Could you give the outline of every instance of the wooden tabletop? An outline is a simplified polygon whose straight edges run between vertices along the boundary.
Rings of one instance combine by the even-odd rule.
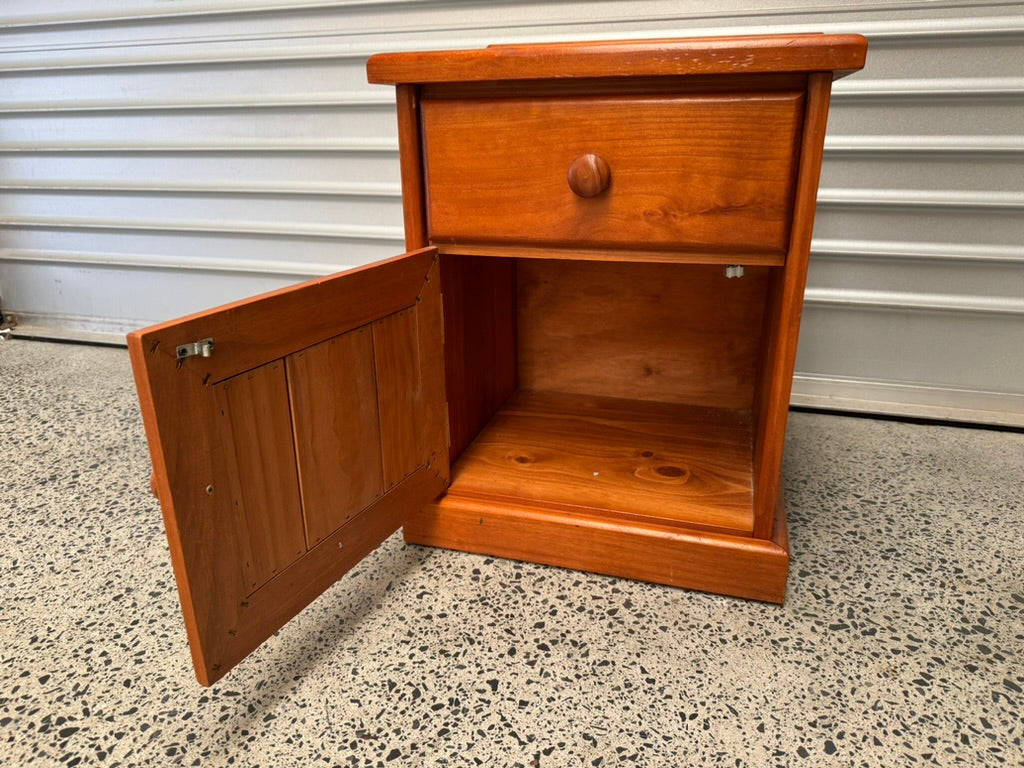
[[[791,35],[744,36],[573,43],[498,45],[480,49],[379,54],[368,59],[368,78],[371,83],[432,83],[618,77],[817,72],[832,71],[837,78],[863,67],[868,41],[859,35],[795,34]]]

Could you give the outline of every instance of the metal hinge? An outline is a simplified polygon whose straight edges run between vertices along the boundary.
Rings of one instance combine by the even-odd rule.
[[[177,346],[176,351],[176,356],[179,361],[192,356],[200,356],[206,358],[211,357],[214,347],[214,342],[212,338],[208,338],[199,341]]]

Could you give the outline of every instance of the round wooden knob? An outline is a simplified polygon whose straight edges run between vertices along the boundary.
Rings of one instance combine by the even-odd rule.
[[[568,184],[572,191],[577,195],[584,198],[590,198],[599,195],[607,189],[610,183],[610,169],[606,161],[596,154],[588,153],[576,158],[569,167],[568,174]]]

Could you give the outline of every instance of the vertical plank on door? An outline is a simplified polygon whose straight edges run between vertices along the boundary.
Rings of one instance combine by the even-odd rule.
[[[416,308],[410,308],[378,320],[373,325],[373,336],[376,364],[385,490],[390,489],[419,466],[425,463],[426,453],[422,419],[423,399],[418,338]]]
[[[306,531],[306,545],[311,548],[383,494],[383,476],[371,326],[364,326],[287,357],[287,366],[299,479]]]
[[[242,550],[246,585],[251,593],[306,552],[284,362],[277,360],[228,379],[215,386],[218,416],[222,421],[222,444],[226,455],[232,507],[237,511],[238,535]]]

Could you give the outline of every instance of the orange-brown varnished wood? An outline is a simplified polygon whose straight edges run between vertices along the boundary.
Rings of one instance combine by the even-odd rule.
[[[427,246],[424,179],[422,162],[419,103],[419,87],[412,85],[397,85],[396,90],[396,109],[398,125],[400,167],[403,203],[404,226],[406,249],[410,251]]]
[[[150,355],[164,356],[173,367],[177,365],[176,346],[214,337],[216,352],[209,357],[192,357],[180,369],[182,377],[193,377],[208,383],[219,381],[325,340],[412,305],[416,302],[425,274],[437,256],[436,249],[427,247],[395,258],[292,286],[156,325],[134,333]],[[260,311],[252,311],[253,300],[260,301]]]
[[[447,407],[444,350],[445,334],[443,313],[444,311],[440,259],[435,259],[427,273],[416,303],[416,332],[420,364],[419,381],[420,398],[423,408],[421,416],[421,442],[427,467],[446,482],[450,476],[449,447],[450,443],[448,411]]]
[[[425,465],[331,534],[290,567],[245,600],[225,606],[221,618],[224,633],[213,638],[208,657],[215,661],[209,671],[196,670],[200,682],[209,686],[257,647],[271,634],[270,627],[279,628],[376,548],[408,520],[412,512],[444,491],[445,480]]]
[[[370,325],[359,328],[286,357],[296,458],[298,466],[307,545],[311,548],[384,493],[383,473],[372,334]]]
[[[390,510],[384,520],[358,522],[357,530],[389,535],[404,518],[443,489],[447,472],[443,423],[443,378],[437,281],[428,278],[437,254],[431,248],[390,261],[280,291],[130,334],[128,339],[155,476],[197,677],[209,685],[323,590],[327,573],[337,579],[352,563],[338,557],[336,536],[364,516],[358,515],[253,591],[243,560],[251,550],[243,534],[249,524],[278,530],[280,515],[294,520],[292,505],[264,504],[265,519],[245,519],[235,506],[231,485],[251,481],[246,495],[278,483],[283,489],[290,481],[298,494],[294,435],[281,435],[288,420],[289,398],[285,382],[283,359],[380,318],[414,307],[424,320],[415,327],[421,345],[432,337],[433,357],[423,368],[432,372],[418,389],[435,399],[421,401],[425,410],[434,415],[424,423],[439,433],[419,442],[433,452],[415,462],[424,469],[411,471],[415,481],[400,483],[366,510]],[[175,360],[174,345],[206,337],[215,339],[213,356]],[[252,371],[276,379],[277,383],[264,383],[248,395],[234,387]],[[230,413],[252,411],[254,423],[238,430],[219,406],[230,398]],[[239,456],[254,469],[246,478],[239,472]],[[266,342],[260,346],[255,334],[263,330]],[[310,573],[314,578],[306,584],[299,575]],[[334,551],[323,547],[333,541]]]
[[[750,267],[743,279],[726,279],[720,266],[545,260],[529,260],[518,263],[518,355],[520,387],[533,390],[548,390],[750,411],[759,357],[764,300],[770,269]]]
[[[758,407],[755,437],[755,536],[769,537],[774,518],[773,507],[779,493],[785,434],[803,303],[832,80],[826,72],[809,77],[807,111],[801,149],[798,187],[789,252],[785,271],[775,275],[769,288],[768,313],[765,318],[766,333],[765,340],[766,356],[757,398]]]
[[[440,309],[440,287],[436,264],[432,269],[416,306],[373,323],[373,337],[385,488],[390,488],[424,464],[432,465],[438,473],[447,476],[447,426],[444,405],[444,382]]]
[[[284,361],[278,360],[233,377],[213,387],[222,424],[218,430],[227,466],[223,485],[210,485],[210,493],[230,493],[231,510],[237,526],[247,590],[253,591],[305,553],[306,548]]]
[[[614,77],[739,74],[794,72],[827,72],[838,76],[863,67],[868,42],[860,35],[799,34],[795,35],[737,36],[682,39],[517,45],[499,45],[476,50],[382,54],[370,57],[367,68],[369,81],[376,83],[426,83]]]
[[[446,384],[451,432],[450,454],[453,459],[466,447],[515,388],[517,379],[516,344],[516,262],[512,259],[493,259],[456,255],[441,257],[441,271],[443,296]]]
[[[779,504],[775,536],[770,540],[686,530],[679,527],[610,519],[602,515],[589,515],[533,508],[493,501],[485,503],[447,494],[405,524],[404,534],[407,541],[588,571],[781,604],[785,597],[789,558],[785,540],[784,508]]]
[[[712,93],[719,95],[726,93],[806,90],[807,73],[794,73],[720,76],[647,76],[629,77],[619,76],[541,80],[517,80],[439,83],[428,83],[419,87],[420,96],[425,99],[446,98],[496,98],[523,97],[540,98],[586,94],[591,97],[622,95],[678,96],[682,94]]]
[[[143,330],[128,335],[128,346],[153,468],[152,483],[160,503],[185,625],[197,678],[206,686],[216,677],[210,657],[217,655],[210,642],[227,634],[226,617],[220,594],[246,595],[237,529],[232,512],[229,493],[207,493],[206,489],[219,479],[230,482],[213,464],[225,464],[215,427],[221,424],[211,387],[203,385],[193,377],[175,370],[175,360],[159,353],[158,340]],[[231,559],[219,556],[225,541],[237,543]]]
[[[515,99],[440,99],[421,102],[427,177],[428,234],[433,243],[502,243],[638,250],[708,251],[780,256],[788,246],[796,152],[804,109],[802,92],[718,96]],[[598,153],[610,169],[610,185],[601,195],[584,199],[571,190],[566,175],[578,157]]]
[[[489,243],[461,242],[457,244],[436,244],[437,251],[443,255],[480,256],[501,259],[551,259],[581,261],[600,261],[673,264],[711,264],[728,265],[738,263],[755,266],[782,266],[785,261],[785,253],[716,251],[708,249],[681,251],[642,250],[625,248],[603,249],[564,247],[542,247],[511,244],[506,245]]]
[[[473,497],[485,505],[492,500],[528,507],[582,513],[748,535],[752,527],[751,428],[749,412],[549,392],[518,392],[503,406],[455,464],[448,496]]]
[[[856,34],[779,36],[559,44],[376,56],[367,65],[371,81],[396,83],[406,241],[415,253],[132,333],[129,347],[154,469],[151,485],[160,501],[197,678],[209,686],[403,523],[407,540],[775,602],[785,598],[788,544],[780,478],[784,436],[831,80],[863,65],[867,42]],[[213,356],[176,359],[176,346],[214,338]],[[742,280],[724,280],[722,264],[746,266]],[[590,154],[608,166],[589,160],[570,188],[570,167]]]
[[[533,481],[495,495],[490,453],[481,461],[475,454],[497,439],[518,399],[540,389],[586,397],[615,397],[750,408],[752,428],[743,456],[756,495],[747,505],[747,532],[785,553],[787,545],[779,479],[784,433],[830,80],[863,66],[867,42],[860,36],[799,36],[495,47],[482,51],[384,55],[369,62],[370,79],[419,85],[429,238],[448,259],[461,254],[516,262],[516,394],[503,406],[480,397],[451,454],[459,457],[452,491],[430,508],[427,518],[475,539],[470,548],[572,566],[569,558],[543,553],[560,524],[549,519],[512,546],[496,543],[513,529],[520,515],[590,513],[558,506],[558,492],[538,491]],[[636,174],[652,185],[619,211],[623,160],[599,145],[604,122],[626,126],[654,146],[651,152],[625,152],[626,164],[648,156],[655,160]],[[590,153],[608,163],[576,190],[585,213],[550,202],[568,191],[568,168]],[[490,499],[513,528],[487,534],[471,528],[474,515],[484,515]],[[676,126],[657,110],[677,108],[688,99],[704,116]],[[718,285],[703,265],[743,264],[747,275]],[[677,157],[696,156],[695,182],[657,151],[667,146]],[[766,107],[775,99],[790,99],[790,111],[775,130]],[[717,126],[711,104],[745,103],[751,112],[724,112]],[[662,279],[671,289],[639,275],[647,263],[666,267]],[[773,559],[783,569],[770,581],[777,600],[784,594],[786,560]],[[629,547],[626,518],[605,509],[595,519],[622,523],[621,534]],[[448,384],[453,422],[468,410]],[[642,196],[663,185],[670,201],[653,204]],[[464,470],[480,482],[474,492],[459,491]],[[470,367],[447,350],[449,374]],[[406,537],[417,542],[424,531],[417,517]],[[718,148],[688,148],[692,134]],[[754,163],[777,151],[767,174]],[[747,595],[739,587],[718,585],[713,591]],[[749,130],[741,142],[722,137],[735,130]],[[638,532],[656,518],[630,520]],[[588,117],[587,109],[608,111],[606,119]],[[525,152],[513,161],[517,132]],[[665,186],[656,180],[660,170],[671,167]],[[701,526],[690,512],[678,524]],[[608,263],[607,280],[593,262]],[[629,145],[628,136],[613,135],[616,144]],[[604,445],[605,437],[592,436],[588,444]],[[478,442],[471,442],[473,428],[483,429]],[[452,546],[448,533],[433,541]]]
[[[375,322],[373,326],[373,342],[375,350],[385,487],[390,489],[418,467],[423,459],[424,434],[421,428],[424,406],[420,382],[421,363],[416,335],[416,315],[414,310],[409,309]]]
[[[588,198],[595,197],[607,190],[610,180],[610,169],[606,161],[599,155],[592,153],[586,153],[576,158],[569,166],[567,177],[568,184],[571,190],[580,197]]]

